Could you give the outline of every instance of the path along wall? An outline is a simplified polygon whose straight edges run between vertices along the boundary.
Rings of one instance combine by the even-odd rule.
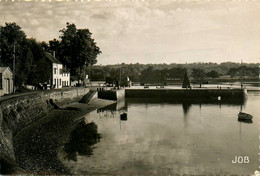
[[[0,174],[6,164],[14,162],[15,160],[13,145],[13,137],[17,132],[31,123],[39,119],[45,115],[54,108],[54,104],[60,106],[79,101],[83,96],[89,92],[89,89],[85,88],[72,88],[68,89],[43,91],[29,95],[25,95],[13,98],[8,99],[3,101],[2,102],[0,98]]]

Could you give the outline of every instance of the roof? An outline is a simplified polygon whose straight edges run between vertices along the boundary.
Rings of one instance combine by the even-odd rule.
[[[0,67],[0,73],[2,73],[6,71],[7,70],[9,70],[12,74],[12,70],[8,67]]]
[[[62,64],[59,60],[54,57],[51,53],[45,52],[45,56],[53,63],[55,63]]]

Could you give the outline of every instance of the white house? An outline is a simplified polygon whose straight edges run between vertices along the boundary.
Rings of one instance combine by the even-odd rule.
[[[13,74],[10,68],[8,67],[0,67],[0,96],[4,95],[5,94],[9,94],[13,92]]]
[[[53,70],[52,77],[52,82],[55,88],[59,88],[66,87],[70,86],[70,73],[63,72],[63,65],[58,63],[52,63],[52,72]]]
[[[48,59],[51,61],[52,65],[51,64],[52,70],[51,81],[51,86],[52,86],[56,89],[64,87],[66,87],[70,86],[70,73],[64,71],[63,64],[53,56],[49,53],[45,53]]]

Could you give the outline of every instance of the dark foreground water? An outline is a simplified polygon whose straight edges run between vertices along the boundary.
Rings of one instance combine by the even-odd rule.
[[[259,169],[260,161],[259,163],[260,154],[259,145],[260,111],[259,106],[260,100],[260,96],[259,92],[249,92],[247,101],[244,103],[235,102],[221,103],[216,102],[214,103],[201,104],[189,102],[182,103],[164,102],[154,100],[143,101],[132,99],[120,104],[114,107],[110,107],[90,113],[86,117],[85,122],[95,122],[98,127],[98,131],[102,136],[99,143],[95,144],[91,156],[81,154],[77,154],[73,160],[65,159],[61,162],[77,174],[153,174],[161,175],[164,174],[219,174],[223,175],[232,174],[252,174]],[[237,121],[237,115],[241,108],[245,112],[252,114],[254,116],[253,123],[246,123]],[[236,156],[249,157],[249,163],[231,163]],[[120,113],[127,112],[127,120],[120,120]],[[60,151],[60,159],[64,155],[64,151]],[[113,111],[116,109],[122,109],[119,111]]]

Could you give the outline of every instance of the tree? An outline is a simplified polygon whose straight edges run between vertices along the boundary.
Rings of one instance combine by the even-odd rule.
[[[27,39],[27,47],[31,54],[32,60],[30,72],[28,75],[28,81],[27,79],[26,83],[32,85],[36,85],[39,83],[43,83],[47,82],[51,79],[51,75],[52,71],[51,66],[46,57],[44,52],[45,52],[42,46],[43,46],[43,43],[37,43],[35,39]]]
[[[44,41],[40,43],[40,45],[43,49],[44,51],[48,51],[49,49],[49,47],[48,43],[47,43]]]
[[[156,82],[161,84],[162,83],[166,83],[166,80],[168,76],[168,72],[169,72],[167,68],[165,68],[161,70],[156,70],[156,74],[157,80],[156,78],[157,81]]]
[[[0,48],[1,50],[1,62],[0,60],[1,65],[9,67],[13,70],[14,53],[15,55],[15,85],[19,90],[22,86],[26,84],[35,85],[46,82],[50,79],[51,75],[51,68],[48,63],[46,59],[43,47],[46,49],[49,48],[47,44],[43,42],[38,44],[34,38],[27,39],[25,34],[22,30],[20,26],[15,23],[5,23],[5,26],[1,26]],[[15,49],[15,54],[14,52]]]
[[[192,77],[198,82],[202,82],[204,79],[206,74],[204,70],[202,69],[193,69],[192,72]]]
[[[149,67],[141,72],[140,81],[143,83],[154,83],[155,81],[155,77],[156,77],[154,68],[151,66],[149,66]]]
[[[18,49],[19,49],[22,47],[26,40],[26,36],[24,32],[22,31],[20,26],[19,26],[15,23],[5,23],[5,26],[1,26],[0,49],[1,47],[1,63],[13,69],[13,63],[14,45],[15,47],[16,53],[16,57],[19,58],[21,51],[20,53]]]
[[[92,69],[88,68],[86,69],[86,73],[90,74],[89,75],[89,80],[91,76],[91,80],[96,81],[104,81],[106,77],[104,69],[103,69],[100,67],[93,67],[95,68],[90,68]]]
[[[28,49],[27,46],[27,42],[25,33],[22,30],[20,26],[19,26],[15,23],[5,23],[5,26],[1,26],[0,48],[1,50],[1,61],[0,59],[1,66],[6,66],[11,68],[11,70],[14,70],[13,64],[14,58],[15,55],[15,85],[16,87],[20,87],[26,82],[28,74],[29,73],[32,60],[32,55]]]
[[[238,76],[241,77],[258,77],[259,72],[258,71],[259,68],[257,66],[255,67],[239,66],[241,67],[234,68],[230,68],[228,72],[226,73],[232,77]]]
[[[219,73],[217,71],[213,70],[211,71],[206,73],[206,76],[213,78],[219,78]]]
[[[185,72],[187,69],[179,67],[175,67],[177,68],[173,68],[169,70],[169,78],[175,78],[182,79],[184,74],[185,74]]]
[[[87,29],[77,29],[75,24],[70,24],[68,22],[66,28],[60,30],[61,34],[60,39],[61,37],[61,41],[59,43],[57,40],[53,40],[50,44],[51,49],[56,50],[57,50],[57,56],[64,65],[70,70],[71,74],[71,75],[75,76],[80,80],[84,80],[86,73],[86,68],[97,63],[97,55],[101,54],[100,48],[96,45],[95,41],[91,37],[92,33]]]

